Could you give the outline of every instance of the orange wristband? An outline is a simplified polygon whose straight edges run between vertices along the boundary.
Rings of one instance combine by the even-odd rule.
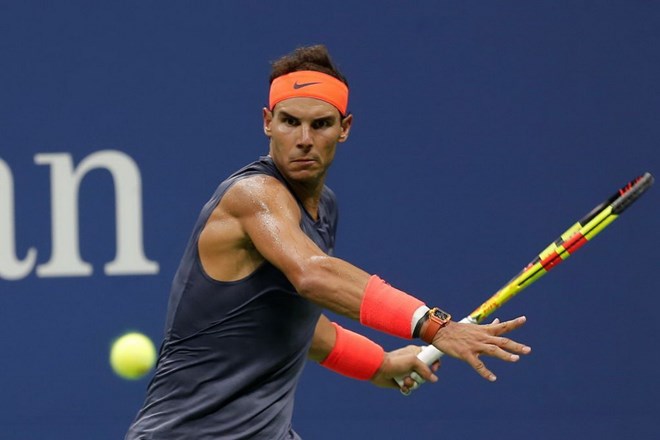
[[[415,311],[425,305],[422,301],[410,295],[391,286],[374,274],[369,280],[365,289],[360,311],[360,322],[364,325],[386,333],[408,339],[413,338],[411,324]]]
[[[332,324],[336,330],[336,340],[333,348],[321,365],[333,371],[352,378],[362,380],[367,380],[371,379],[381,366],[384,358],[384,351],[382,347],[365,337],[356,333],[345,329],[333,322]]]

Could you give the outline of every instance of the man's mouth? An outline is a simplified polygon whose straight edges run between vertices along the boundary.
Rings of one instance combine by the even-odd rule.
[[[293,162],[296,163],[307,164],[316,163],[316,160],[312,158],[302,158],[298,159],[294,159]]]

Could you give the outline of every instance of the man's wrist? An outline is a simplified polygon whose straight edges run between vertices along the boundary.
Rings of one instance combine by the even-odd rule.
[[[374,274],[368,280],[360,307],[360,323],[371,328],[396,336],[408,339],[412,338],[412,325],[413,317],[419,308],[425,305],[422,301],[410,295],[391,286]]]
[[[343,328],[338,324],[333,322],[336,332],[335,344],[330,352],[319,364],[333,371],[352,378],[362,380],[371,380],[383,367],[383,363],[385,359],[385,352],[381,346],[361,335]]]
[[[427,319],[427,314],[430,308],[425,305],[421,305],[414,313],[411,322],[411,332],[412,338],[419,338],[422,325]]]
[[[434,337],[439,330],[447,325],[451,320],[451,315],[436,307],[428,310],[416,325],[413,333],[414,337],[418,337],[427,343],[432,344]]]

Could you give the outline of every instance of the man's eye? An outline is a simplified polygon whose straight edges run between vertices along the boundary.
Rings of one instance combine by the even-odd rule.
[[[315,129],[325,128],[329,126],[330,126],[330,124],[328,120],[319,120],[313,122],[312,127]]]
[[[284,121],[285,124],[290,125],[297,125],[298,123],[298,121],[294,118],[285,118]]]

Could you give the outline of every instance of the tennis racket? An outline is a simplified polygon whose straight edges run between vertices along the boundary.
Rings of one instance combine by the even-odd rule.
[[[570,256],[598,234],[616,219],[653,184],[655,178],[649,173],[645,173],[625,185],[604,202],[600,204],[567,230],[557,239],[536,256],[527,266],[493,295],[460,322],[477,324],[481,322],[504,304]],[[445,353],[430,345],[423,348],[418,357],[429,365],[438,360]],[[410,375],[417,383],[424,383],[423,379],[414,372]],[[400,386],[404,383],[402,377],[396,379]]]

